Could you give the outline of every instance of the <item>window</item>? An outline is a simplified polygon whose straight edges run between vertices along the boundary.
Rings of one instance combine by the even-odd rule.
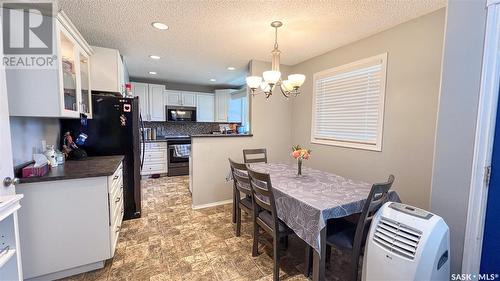
[[[386,77],[386,69],[387,53],[375,56],[314,74],[313,110],[311,142],[315,143],[377,151],[381,151]]]

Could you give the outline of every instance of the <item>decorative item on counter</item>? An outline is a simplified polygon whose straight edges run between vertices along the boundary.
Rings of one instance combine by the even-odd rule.
[[[58,165],[56,159],[56,153],[54,147],[54,145],[48,145],[47,144],[46,149],[44,152],[45,157],[47,158],[50,163],[50,166],[53,167],[57,167]]]
[[[125,92],[124,96],[128,98],[133,98],[132,88],[132,84],[130,83],[125,83]]]
[[[23,178],[30,177],[39,177],[43,176],[48,173],[49,169],[49,165],[46,161],[44,164],[40,166],[36,166],[36,164],[30,164],[23,168],[22,169],[22,176]]]
[[[80,133],[76,139],[75,143],[78,145],[84,145],[85,142],[88,137],[88,135],[84,133]]]
[[[79,160],[83,160],[83,159],[87,158],[87,153],[82,149],[77,146],[74,142],[70,132],[66,132],[64,136],[63,147],[63,152],[66,156],[68,159]]]
[[[156,140],[157,138],[157,132],[156,128],[152,128],[151,133],[151,140]]]
[[[300,176],[302,175],[302,161],[303,159],[308,160],[310,157],[311,150],[302,148],[298,145],[296,145],[292,147],[292,151],[291,156],[296,159],[297,159],[298,168],[297,175]]]
[[[58,165],[64,165],[65,161],[65,157],[64,153],[57,149],[55,151],[56,161]]]

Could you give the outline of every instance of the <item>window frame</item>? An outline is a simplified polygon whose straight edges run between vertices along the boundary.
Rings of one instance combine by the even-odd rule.
[[[382,152],[383,132],[385,111],[385,107],[387,76],[387,52],[370,57],[321,71],[314,74],[313,77],[312,114],[311,127],[311,143],[340,147]],[[316,83],[318,79],[334,76],[346,72],[366,67],[371,61],[373,66],[379,62],[381,65],[381,77],[380,94],[378,108],[379,113],[376,143],[372,144],[356,141],[337,140],[333,139],[319,138],[315,138],[316,122],[317,102],[316,98],[317,94]]]

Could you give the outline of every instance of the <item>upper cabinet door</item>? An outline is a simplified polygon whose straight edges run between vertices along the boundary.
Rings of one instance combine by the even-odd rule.
[[[230,97],[230,90],[216,90],[215,97],[215,122],[227,122],[228,120],[229,99]]]
[[[161,85],[149,84],[149,107],[150,117],[151,121],[165,121],[165,101],[164,96],[165,86]]]
[[[139,97],[140,113],[142,117],[143,121],[150,121],[149,109],[148,92],[148,84],[143,83],[139,83],[133,82],[132,85],[132,91],[134,95],[135,96]]]
[[[182,101],[181,92],[179,91],[166,90],[165,92],[166,94],[166,104],[172,106],[178,106],[182,105]]]
[[[90,75],[90,69],[89,56],[80,50],[79,52],[80,70],[80,77],[81,85],[80,89],[81,95],[81,106],[80,111],[88,116],[88,118],[92,118],[92,103],[91,98]]]
[[[182,92],[182,106],[186,106],[195,107],[196,105],[196,94],[194,93],[186,92]]]
[[[198,94],[196,95],[197,101],[197,122],[214,122],[214,118],[215,100],[214,94],[208,94],[210,93],[204,94]]]
[[[63,28],[59,28],[59,43],[61,58],[60,80],[62,93],[62,116],[69,117],[78,117],[79,115],[80,94],[77,90],[79,86],[77,83],[77,54],[76,44],[68,33]]]

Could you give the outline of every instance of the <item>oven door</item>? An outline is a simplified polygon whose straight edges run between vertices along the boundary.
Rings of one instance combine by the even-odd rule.
[[[169,145],[168,148],[168,166],[171,167],[180,167],[189,166],[189,158],[187,157],[177,157],[175,154],[175,148],[172,146],[174,145]]]
[[[176,122],[183,122],[181,121],[188,122],[192,122],[196,121],[196,108],[192,108],[172,107],[167,107],[166,111],[167,117],[167,121]]]

